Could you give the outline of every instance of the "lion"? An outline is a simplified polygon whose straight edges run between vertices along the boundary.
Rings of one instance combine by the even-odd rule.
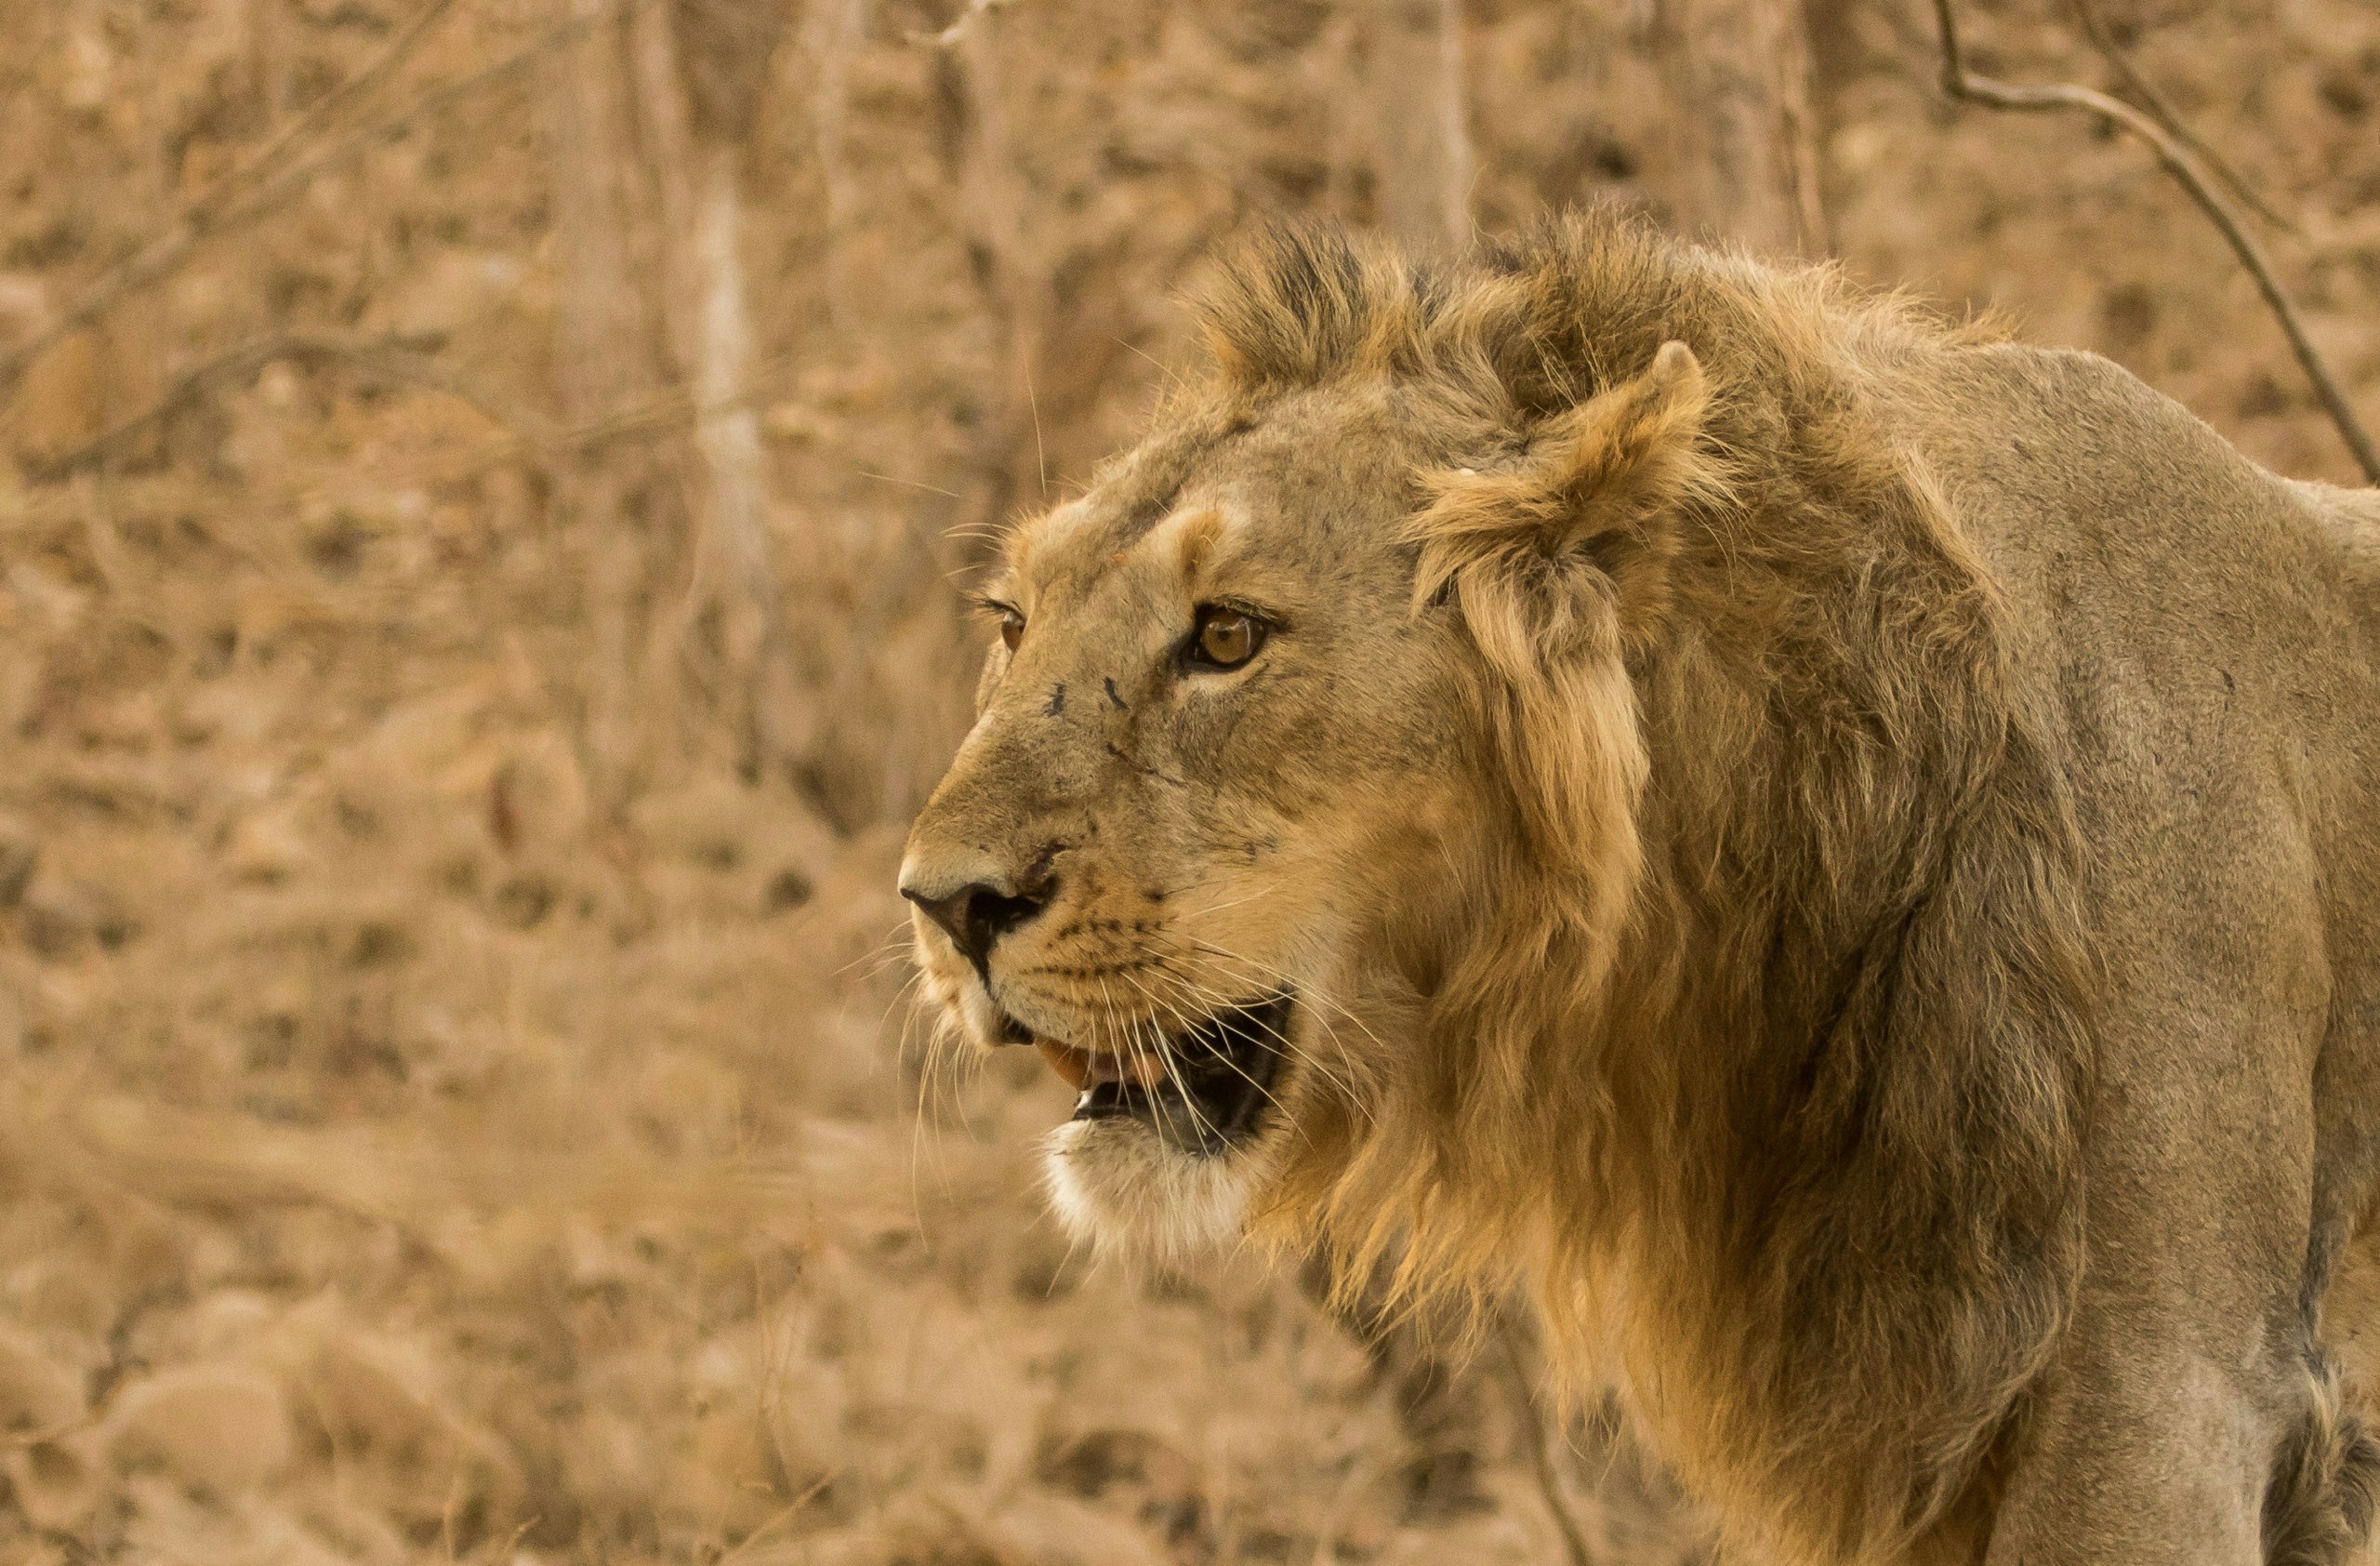
[[[1279,229],[1236,251],[1198,306],[1214,364],[1078,496],[1014,527],[982,604],[996,624],[972,729],[914,827],[901,873],[932,1007],[973,1046],[1037,1048],[1077,1096],[1046,1148],[1048,1188],[1065,1226],[1108,1253],[1179,1264],[1249,1241],[1327,1254],[1349,1290],[1384,1265],[1406,1301],[1527,1301],[1565,1387],[1617,1386],[1634,1425],[1739,1546],[1786,1562],[2333,1562],[2359,1547],[2380,1473],[2355,1336],[2380,1307],[2371,1236],[2380,1121],[2380,497],[2274,477],[2115,365],[1853,288],[1829,270],[1777,270],[1595,211],[1559,218],[1463,259],[1419,263],[1323,229]]]

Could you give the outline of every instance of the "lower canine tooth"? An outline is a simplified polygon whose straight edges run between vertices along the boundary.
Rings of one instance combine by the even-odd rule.
[[[1073,1087],[1078,1090],[1083,1088],[1091,1074],[1091,1059],[1088,1053],[1046,1040],[1037,1041],[1036,1047],[1051,1068]]]

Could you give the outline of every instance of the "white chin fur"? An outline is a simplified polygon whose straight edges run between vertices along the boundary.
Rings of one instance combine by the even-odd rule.
[[[1185,1267],[1232,1247],[1241,1235],[1251,1195],[1263,1179],[1267,1140],[1218,1156],[1197,1157],[1160,1146],[1146,1128],[1129,1121],[1072,1121],[1055,1129],[1045,1141],[1045,1177],[1052,1206],[1071,1240],[1091,1244],[1100,1256],[1169,1267]]]

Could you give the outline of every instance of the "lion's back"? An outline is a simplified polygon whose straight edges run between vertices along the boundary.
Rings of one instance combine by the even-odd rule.
[[[2188,795],[2210,814],[2248,805],[2238,792],[2275,771],[2275,749],[2295,753],[2309,830],[2340,815],[2368,827],[2380,802],[2366,787],[2380,737],[2380,494],[2284,480],[2253,462],[2183,407],[2097,354],[2000,345],[1944,348],[1899,439],[1930,473],[1957,531],[2007,604],[2018,677],[2058,737],[2079,783],[2172,802]]]
[[[2102,865],[2162,878],[2173,897],[2134,910],[2198,925],[2224,905],[2243,904],[2271,923],[2293,899],[2320,915],[2308,937],[2334,971],[2380,949],[2380,494],[2282,479],[2255,464],[2180,405],[2096,354],[1999,345],[1944,351],[1945,373],[1904,441],[1934,472],[1952,522],[2008,604],[2016,675],[2060,751]],[[2368,1021],[2380,1033],[2380,985]]]
[[[2290,1153],[2259,1210],[2263,1228],[2185,1266],[2302,1269],[2319,1292],[2343,1241],[2356,1238],[2323,1332],[2360,1383],[2373,1374],[2361,1340],[2380,1341],[2380,1264],[2368,1255],[2380,1133],[2380,493],[2285,480],[2262,470],[2187,411],[2096,355],[1996,346],[1946,350],[1899,439],[1931,472],[1953,523],[2004,597],[2013,624],[2016,673],[2062,759],[2093,867],[2095,918],[2113,998],[2103,1032],[2102,1077],[2151,1121],[2118,1173],[2168,1201],[2220,1207],[2251,1161],[2238,1148],[2158,1136],[2155,1126],[2227,1123]]]

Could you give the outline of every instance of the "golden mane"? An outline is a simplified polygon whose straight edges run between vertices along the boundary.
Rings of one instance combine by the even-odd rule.
[[[1484,819],[1448,921],[1474,932],[1439,975],[1412,1080],[1383,1083],[1311,1134],[1285,1181],[1275,1230],[1324,1243],[1351,1291],[1388,1254],[1408,1298],[1529,1287],[1575,1374],[1619,1368],[1692,1486],[1781,1523],[1802,1551],[1848,1560],[1887,1554],[1971,1503],[2069,1311],[2081,1263],[2081,1151],[2095,1058],[2078,830],[2056,754],[2010,674],[2013,623],[1918,462],[1894,448],[1868,405],[1872,369],[1952,352],[1984,336],[1855,292],[1824,270],[1775,273],[1594,212],[1558,219],[1462,265],[1408,266],[1324,232],[1279,229],[1242,252],[1200,306],[1220,370],[1207,394],[1226,410],[1392,379],[1428,409],[1434,448],[1467,455],[1415,480],[1417,591],[1456,604],[1468,634]]]

